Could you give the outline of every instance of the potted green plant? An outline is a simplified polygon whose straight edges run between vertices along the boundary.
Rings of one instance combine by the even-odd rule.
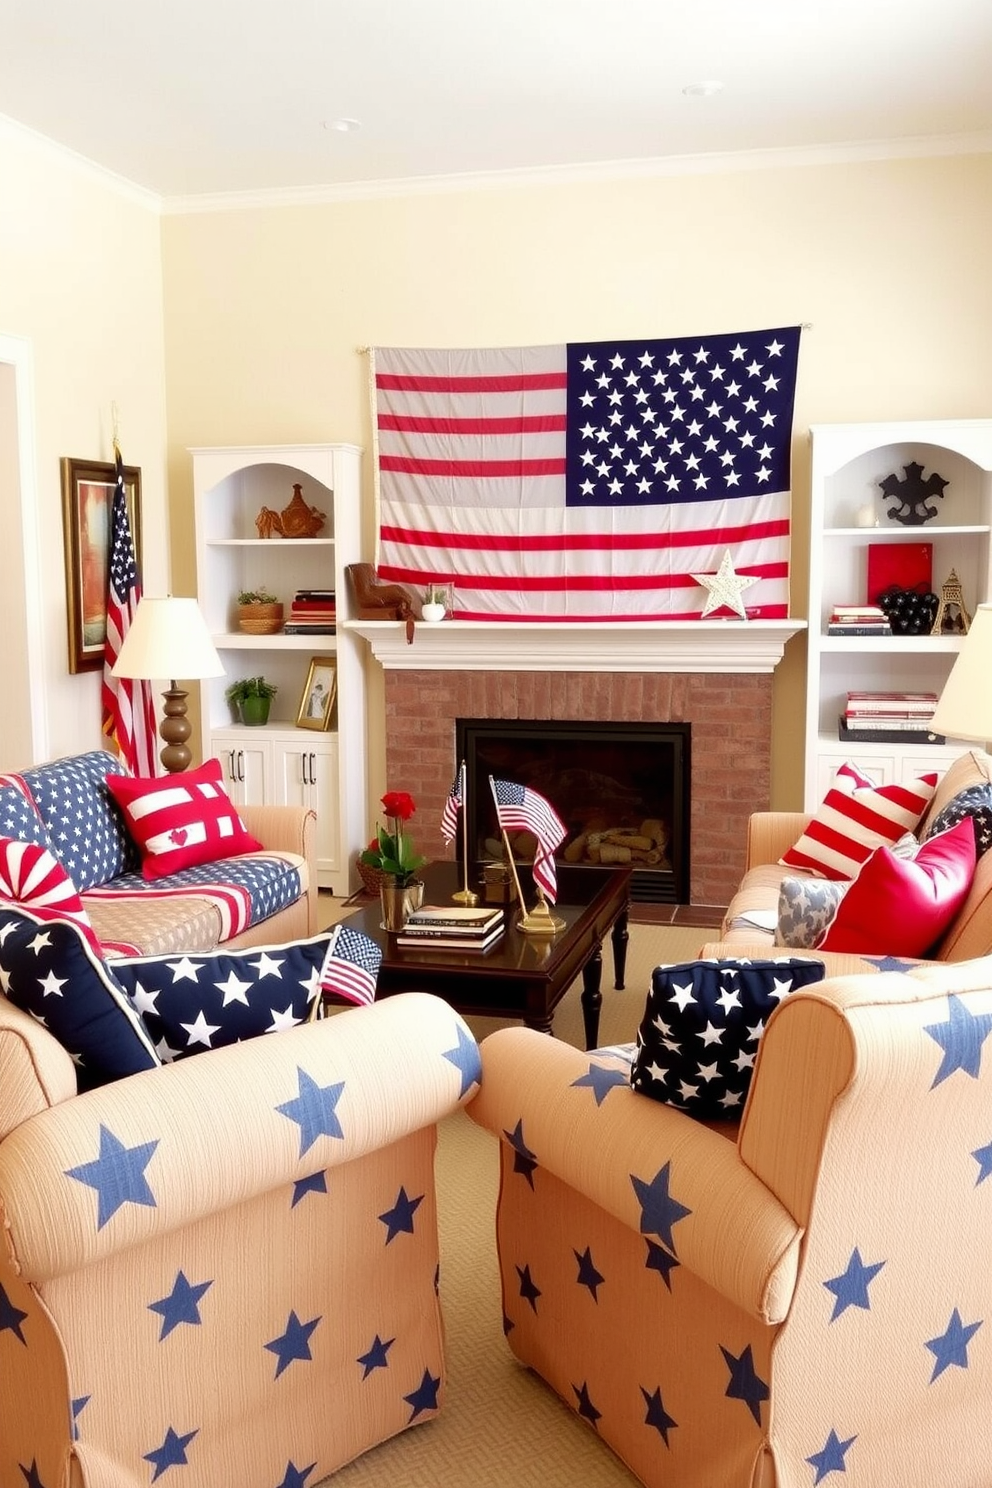
[[[268,722],[271,700],[278,688],[260,676],[237,679],[228,686],[224,695],[236,710],[242,723],[247,726],[261,726]]]
[[[239,628],[246,633],[257,634],[275,634],[281,629],[283,621],[283,606],[275,596],[263,588],[241,590],[238,595],[237,616]]]

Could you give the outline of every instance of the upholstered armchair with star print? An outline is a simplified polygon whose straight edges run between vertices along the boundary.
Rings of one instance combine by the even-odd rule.
[[[376,1443],[437,1414],[445,1386],[433,1165],[437,1121],[470,1097],[479,1076],[478,1048],[462,1019],[439,998],[409,994],[131,1075],[78,1095],[73,1060],[35,1019],[0,998],[0,1202],[5,1236],[0,1261],[0,1484],[45,1488],[143,1488],[166,1474],[185,1488],[305,1488]]]
[[[616,1452],[648,1488],[797,1488],[824,1483],[896,1488],[927,1482],[962,1487],[989,1482],[992,1362],[992,957],[969,962],[835,978],[794,990],[775,1007],[761,1036],[742,1121],[706,1123],[633,1089],[625,1050],[583,1052],[525,1029],[500,1030],[482,1041],[483,1081],[468,1113],[499,1138],[501,1181],[497,1226],[507,1343]],[[711,1053],[699,1051],[701,1078]]]

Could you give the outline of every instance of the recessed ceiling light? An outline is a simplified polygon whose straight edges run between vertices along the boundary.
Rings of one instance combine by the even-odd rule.
[[[355,132],[361,128],[361,122],[355,118],[345,117],[340,117],[324,123],[324,127],[337,132],[346,133]]]
[[[723,82],[716,80],[705,80],[684,86],[682,90],[685,95],[696,97],[710,97],[722,91],[724,87]]]

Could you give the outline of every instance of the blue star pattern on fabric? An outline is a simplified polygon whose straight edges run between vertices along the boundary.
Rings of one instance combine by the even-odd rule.
[[[423,1200],[423,1194],[411,1199],[407,1194],[405,1188],[401,1186],[394,1206],[377,1217],[386,1225],[387,1232],[385,1244],[388,1245],[400,1233],[414,1234],[414,1216]]]
[[[295,1207],[308,1193],[327,1194],[326,1170],[321,1170],[313,1174],[298,1180],[294,1183],[291,1203],[291,1207]]]
[[[588,1288],[594,1300],[598,1302],[598,1296],[597,1289],[605,1280],[604,1276],[596,1269],[592,1259],[590,1247],[586,1246],[585,1251],[581,1253],[573,1248],[573,1253],[578,1264],[577,1284]]]
[[[667,1289],[671,1292],[671,1272],[680,1265],[676,1257],[656,1242],[648,1238],[645,1265],[645,1269],[658,1271],[662,1278]]]
[[[432,1376],[429,1370],[425,1369],[420,1385],[411,1393],[402,1397],[411,1407],[410,1422],[425,1412],[436,1410],[441,1378]]]
[[[195,1429],[181,1435],[170,1425],[161,1446],[145,1454],[143,1458],[154,1466],[152,1483],[170,1467],[188,1465],[187,1449],[199,1432]]]
[[[630,1180],[641,1207],[640,1230],[645,1235],[657,1235],[672,1254],[678,1254],[672,1236],[673,1226],[693,1212],[670,1195],[669,1186],[671,1164],[666,1162],[650,1182],[631,1174]]]
[[[835,1294],[835,1301],[830,1321],[837,1319],[847,1308],[852,1306],[869,1310],[868,1286],[884,1265],[884,1261],[867,1265],[863,1262],[859,1249],[855,1247],[842,1274],[824,1282],[824,1287]]]
[[[27,1341],[24,1336],[21,1325],[28,1316],[27,1312],[16,1307],[11,1301],[5,1288],[0,1283],[0,1333],[9,1329],[26,1347]]]
[[[512,1132],[504,1130],[503,1135],[514,1151],[514,1173],[524,1176],[532,1190],[534,1188],[533,1175],[534,1171],[538,1166],[536,1155],[527,1147],[523,1137],[522,1121],[518,1120]]]
[[[529,1303],[533,1311],[537,1313],[537,1300],[541,1297],[541,1292],[532,1279],[529,1264],[523,1267],[517,1266],[516,1268],[520,1283],[519,1292],[520,1296]]]
[[[396,1338],[382,1340],[377,1333],[370,1347],[364,1355],[360,1355],[357,1361],[363,1368],[362,1378],[366,1379],[374,1370],[388,1367],[387,1355]]]
[[[721,1346],[721,1351],[730,1372],[730,1381],[725,1392],[728,1398],[741,1400],[746,1403],[757,1424],[761,1425],[760,1407],[762,1402],[768,1400],[770,1392],[767,1383],[759,1378],[754,1368],[751,1345],[749,1343],[739,1356],[735,1356],[731,1351]]]
[[[660,1387],[656,1387],[654,1391],[650,1393],[641,1385],[641,1392],[644,1398],[646,1408],[645,1423],[658,1431],[666,1446],[669,1445],[668,1432],[678,1424],[664,1409]]]
[[[52,849],[81,893],[135,868],[140,859],[119,811],[106,786],[107,775],[125,775],[127,771],[121,762],[105,750],[96,750],[25,770],[22,777],[51,840]]]
[[[976,1187],[992,1174],[992,1141],[990,1143],[973,1151],[972,1154],[979,1166],[979,1172],[976,1181]]]
[[[199,1301],[214,1283],[210,1280],[192,1285],[181,1268],[177,1274],[171,1294],[149,1304],[149,1310],[159,1313],[163,1320],[159,1339],[161,1343],[179,1324],[201,1325]]]
[[[312,1361],[309,1344],[310,1337],[322,1319],[319,1315],[305,1323],[300,1320],[295,1311],[291,1309],[284,1333],[262,1346],[276,1355],[277,1363],[274,1378],[278,1378],[293,1361]]]
[[[90,1395],[80,1396],[71,1400],[72,1430],[73,1440],[78,1440],[80,1436],[78,1421],[80,1414],[91,1399]]]
[[[54,851],[47,832],[21,776],[5,774],[0,776],[0,836],[37,845]]]
[[[925,1347],[934,1354],[935,1362],[930,1380],[931,1385],[946,1369],[953,1365],[966,1370],[969,1365],[967,1350],[971,1339],[982,1325],[982,1319],[966,1325],[962,1321],[957,1306],[952,1312],[947,1328],[943,1334],[926,1342]]]
[[[976,1080],[979,1076],[982,1050],[985,1040],[992,1029],[992,1014],[984,1013],[972,1014],[957,995],[948,995],[948,1022],[925,1026],[925,1031],[945,1051],[931,1088],[935,1088],[959,1068]]]
[[[607,1068],[592,1061],[586,1074],[571,1083],[576,1087],[590,1087],[593,1091],[597,1106],[601,1105],[611,1089],[619,1087],[627,1088],[630,1078],[620,1070]]]
[[[300,1153],[301,1158],[322,1135],[343,1140],[344,1132],[334,1111],[345,1087],[345,1082],[336,1082],[322,1088],[303,1068],[297,1067],[299,1092],[296,1097],[279,1105],[274,1109],[300,1126]]]
[[[739,1120],[749,1088],[758,1045],[767,1018],[784,997],[797,989],[824,979],[823,962],[812,958],[699,960],[654,968],[629,1080],[635,1092],[675,1106],[703,1120]]]
[[[316,1462],[310,1464],[304,1468],[297,1468],[291,1459],[289,1460],[284,1476],[277,1488],[306,1488],[306,1482],[317,1466]]]
[[[199,864],[177,870],[164,881],[169,888],[196,888],[206,891],[212,888],[233,889],[247,901],[246,927],[257,924],[298,899],[303,888],[299,868],[275,856],[256,855],[252,857],[224,858],[222,868],[216,863]],[[143,894],[154,896],[162,891],[163,881],[145,879],[139,868],[122,874],[110,882],[92,890],[98,897]]]
[[[867,963],[875,966],[879,972],[894,971],[908,971],[920,963],[916,961],[892,956],[884,956],[880,957],[862,957]]]
[[[576,1410],[578,1414],[587,1420],[595,1429],[602,1414],[595,1406],[590,1397],[587,1383],[583,1382],[580,1386],[572,1386],[577,1402]]]
[[[37,1465],[37,1461],[33,1458],[29,1469],[19,1464],[22,1473],[24,1477],[27,1488],[46,1488],[46,1486],[41,1478]]]
[[[481,1076],[481,1058],[476,1040],[471,1036],[460,1022],[456,1026],[457,1045],[453,1048],[443,1051],[443,1057],[451,1062],[461,1075],[461,1085],[459,1093],[459,1099],[463,1098],[473,1086],[479,1083]]]
[[[101,1122],[99,1157],[66,1171],[66,1176],[93,1188],[98,1194],[97,1228],[101,1229],[125,1203],[156,1207],[156,1200],[145,1176],[145,1171],[158,1145],[157,1139],[128,1148]]]
[[[833,1472],[846,1473],[845,1456],[858,1437],[853,1436],[842,1442],[837,1436],[835,1430],[831,1428],[826,1443],[821,1450],[805,1458],[815,1469],[814,1484],[818,1484],[824,1477]]]

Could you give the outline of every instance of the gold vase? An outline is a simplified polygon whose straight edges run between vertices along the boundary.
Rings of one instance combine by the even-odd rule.
[[[383,927],[388,931],[395,932],[403,929],[411,913],[422,906],[424,893],[424,884],[418,880],[406,885],[400,885],[394,878],[381,882],[380,891]]]

